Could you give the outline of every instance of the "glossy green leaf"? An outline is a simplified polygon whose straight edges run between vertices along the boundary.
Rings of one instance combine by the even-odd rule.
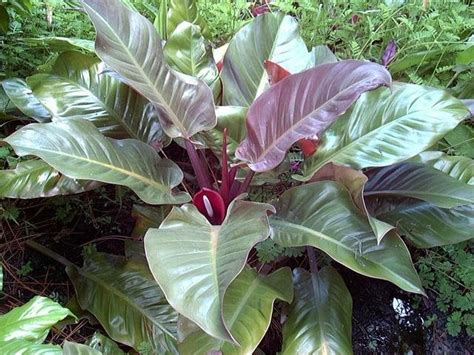
[[[219,351],[223,354],[252,354],[264,336],[269,327],[272,318],[273,304],[277,298],[290,303],[293,298],[291,272],[290,268],[282,268],[267,276],[261,276],[253,269],[246,267],[231,284],[225,294],[223,309],[223,318],[227,327],[234,336],[239,346],[211,337],[201,330],[190,334],[178,347],[181,354],[207,354]]]
[[[427,151],[413,158],[412,161],[416,162],[420,162],[439,170],[469,185],[474,185],[474,160],[466,157],[456,156],[449,156],[441,152],[435,151]]]
[[[86,345],[68,341],[67,340],[64,342],[63,349],[63,354],[66,355],[99,355],[103,354],[101,352],[90,347]]]
[[[368,167],[387,166],[410,158],[425,150],[434,144],[463,120],[468,113],[466,107],[458,100],[441,90],[414,85],[398,83],[393,85],[392,90],[381,88],[364,94],[360,97],[351,110],[338,119],[321,137],[321,142],[316,153],[304,162],[304,176],[294,178],[307,180],[320,168],[327,163],[331,162],[341,165],[347,165],[357,169]]]
[[[221,73],[223,85],[223,101],[224,105],[244,106],[248,107],[261,93],[269,87],[268,76],[264,67],[264,61],[269,60],[281,66],[291,73],[298,73],[310,66],[310,57],[303,39],[299,36],[297,21],[290,16],[286,16],[281,13],[267,13],[253,19],[249,24],[240,29],[231,41],[225,55],[223,68]]]
[[[10,78],[2,81],[3,88],[10,99],[18,109],[26,115],[42,123],[51,121],[52,117],[51,115],[41,103],[33,94],[31,89],[24,80],[16,78]]]
[[[313,246],[322,250],[334,259],[349,268],[364,275],[390,281],[406,291],[424,294],[420,280],[413,266],[408,249],[398,235],[391,232],[385,236],[379,244],[367,220],[354,205],[347,189],[338,183],[327,181],[323,181],[299,186],[286,191],[281,197],[276,204],[277,213],[269,218],[272,229],[272,239],[278,244],[285,247]]]
[[[204,81],[211,88],[215,85],[219,86],[218,90],[220,91],[220,83],[218,70],[213,58],[211,44],[201,34],[199,26],[186,22],[181,22],[169,36],[163,50],[167,63],[174,69],[184,74],[196,77]]]
[[[170,69],[164,60],[160,37],[151,23],[141,15],[128,9],[118,0],[111,0],[106,2],[102,0],[83,0],[84,8],[91,18],[97,31],[96,44],[96,51],[99,57],[112,69],[122,77],[123,81],[147,98],[157,106],[161,124],[167,135],[173,138],[180,137],[189,138],[200,131],[213,128],[216,123],[213,98],[210,88],[201,80],[178,73]]]
[[[48,334],[52,326],[69,315],[74,316],[71,312],[57,303],[45,297],[40,296],[36,296],[22,306],[16,307],[4,315],[0,315],[0,343],[18,340],[39,344],[43,342]]]
[[[145,263],[136,259],[128,260],[122,257],[100,253],[94,253],[87,256],[82,268],[68,266],[66,270],[74,285],[81,308],[90,312],[96,317],[109,336],[116,341],[130,346],[137,350],[144,344],[149,344],[155,353],[176,352],[175,346],[177,314],[168,304]]]
[[[0,179],[3,183],[0,187],[0,198],[19,198],[26,199],[42,197],[47,197],[59,195],[64,195],[80,193],[97,188],[100,183],[83,180],[77,180],[66,177],[62,175],[56,170],[41,160],[27,160],[29,161],[19,162],[15,169],[7,170],[0,170]]]
[[[120,355],[125,354],[114,341],[100,333],[96,331],[92,337],[88,340],[86,344],[93,349],[97,350],[104,355]]]
[[[166,25],[167,31],[169,37],[181,23],[185,21],[191,23],[200,27],[201,32],[205,37],[210,38],[210,32],[208,27],[205,21],[200,17],[197,6],[197,0],[167,0],[168,4],[168,9]]]
[[[60,37],[54,36],[50,37],[48,36],[46,37],[22,38],[21,37],[21,41],[31,46],[39,46],[48,47],[51,51],[61,52],[73,50],[82,51],[90,53],[95,53],[94,45],[94,41],[83,39],[78,38]]]
[[[134,138],[153,145],[166,144],[167,139],[161,127],[157,111],[151,103],[135,91],[112,76],[104,74],[106,67],[100,60],[77,52],[65,52],[56,61],[51,74],[38,74],[28,78],[28,83],[31,87],[35,96],[53,115],[57,119],[83,118],[92,122],[104,135],[114,138]]]
[[[283,336],[282,355],[305,354],[352,354],[352,298],[342,278],[333,267],[325,267],[315,274],[306,271],[300,268],[294,270],[295,299],[292,304],[286,321],[283,328]]]
[[[226,290],[245,265],[249,252],[254,245],[268,237],[269,233],[267,210],[272,210],[272,205],[236,200],[228,208],[227,216],[222,225],[212,225],[197,209],[194,205],[187,204],[179,208],[175,207],[161,225],[159,229],[150,229],[145,236],[145,249],[148,262],[153,275],[164,292],[169,303],[181,314],[196,323],[208,334],[223,340],[234,341],[222,317],[223,298]]]
[[[318,171],[311,179],[312,182],[318,181],[331,180],[335,181],[346,187],[350,194],[354,203],[366,217],[378,242],[391,230],[395,228],[393,226],[377,219],[370,214],[367,208],[364,197],[364,193],[368,179],[366,175],[360,171],[355,170],[348,167],[340,166],[330,163]]]
[[[146,144],[133,139],[119,140],[114,140],[104,137],[89,121],[76,119],[43,124],[29,124],[3,140],[11,145],[19,156],[34,155],[39,157],[66,176],[71,178],[98,181],[126,186],[132,189],[145,203],[156,204],[181,203],[189,200],[189,195],[183,192],[172,192],[173,188],[181,182],[183,175],[178,166],[170,160],[160,158],[155,150]]]
[[[373,206],[374,214],[380,219],[396,226],[400,234],[417,247],[422,248],[427,248],[453,244],[462,242],[473,238],[474,216],[474,204],[466,205],[450,209],[443,209],[429,203],[407,199],[390,201],[369,201]]]
[[[440,171],[420,163],[411,163],[401,163],[379,169],[375,169],[369,172],[369,178],[364,195],[367,196],[377,196],[382,197],[389,196],[410,197],[432,203],[441,208],[451,208],[474,203],[474,187],[456,179]]]
[[[63,351],[60,346],[49,344],[40,344],[24,340],[19,339],[11,341],[5,342],[0,342],[0,353],[3,354],[28,355],[63,355]]]

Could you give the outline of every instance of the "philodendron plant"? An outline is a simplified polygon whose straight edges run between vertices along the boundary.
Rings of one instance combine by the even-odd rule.
[[[28,124],[3,140],[20,156],[29,156],[14,169],[0,172],[2,197],[29,198],[84,192],[104,183],[128,186],[143,202],[141,232],[147,229],[142,250],[130,242],[125,257],[97,253],[87,256],[83,268],[68,264],[67,270],[76,289],[80,306],[94,314],[111,338],[141,351],[145,345],[152,353],[213,354],[249,354],[256,350],[269,327],[274,309],[284,313],[282,354],[351,353],[351,295],[334,267],[319,268],[315,247],[340,264],[366,276],[389,281],[408,292],[425,294],[405,243],[422,249],[471,239],[474,225],[474,161],[433,151],[438,141],[470,115],[464,103],[439,89],[393,82],[389,72],[380,64],[353,60],[337,60],[324,46],[307,50],[293,18],[272,11],[256,17],[239,31],[231,41],[222,60],[213,57],[207,30],[193,1],[163,1],[154,24],[118,0],[82,0],[82,5],[96,27],[95,53],[72,51],[61,54],[49,73],[2,81],[4,89],[19,110],[39,122]],[[269,238],[281,248],[305,247],[310,267],[290,269],[289,257],[282,255],[276,263],[249,262],[249,253]],[[251,201],[247,196],[255,183],[271,183],[281,172],[292,173],[286,191],[268,201]],[[184,174],[178,164],[169,159],[177,151],[186,150],[195,174]],[[302,151],[303,163],[287,164],[289,151]],[[220,159],[219,171],[210,168],[204,150]],[[274,307],[274,302],[288,303],[289,307]]]

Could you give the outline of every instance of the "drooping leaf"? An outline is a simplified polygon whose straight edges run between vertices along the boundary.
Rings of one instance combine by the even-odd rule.
[[[196,323],[208,334],[222,340],[235,341],[222,319],[222,308],[225,291],[243,268],[251,248],[270,234],[266,211],[272,209],[272,205],[236,200],[229,206],[227,216],[222,225],[212,225],[197,209],[194,205],[187,204],[179,208],[175,207],[161,225],[159,229],[150,229],[145,236],[145,249],[148,262],[153,275],[164,292],[170,304],[181,314]]]
[[[223,309],[223,318],[227,327],[234,336],[239,346],[212,337],[201,330],[190,334],[178,347],[181,354],[205,354],[214,353],[219,351],[223,354],[252,354],[255,350],[268,329],[272,316],[273,304],[277,298],[290,303],[293,297],[293,290],[291,286],[291,270],[287,268],[282,268],[267,276],[261,276],[253,269],[246,267],[231,284],[225,294]]]
[[[416,162],[420,162],[439,170],[469,185],[474,185],[474,160],[466,157],[456,156],[449,156],[441,152],[435,151],[427,151],[413,158],[412,161]]]
[[[322,181],[299,186],[286,191],[275,205],[277,213],[269,218],[272,229],[272,239],[280,245],[286,247],[313,246],[322,250],[335,260],[355,271],[367,276],[390,281],[406,291],[423,294],[421,283],[412,263],[408,250],[399,236],[392,232],[388,233],[379,244],[367,220],[354,205],[347,189],[338,183],[330,181]]]
[[[53,51],[59,52],[72,51],[70,50],[82,51],[90,53],[95,53],[94,45],[94,41],[84,39],[76,38],[64,37],[60,37],[52,36],[54,37],[44,36],[46,37],[22,38],[21,37],[21,41],[26,43],[27,45],[34,46],[34,45],[46,47]]]
[[[211,44],[201,34],[199,26],[186,22],[181,22],[169,36],[163,50],[168,64],[174,69],[184,74],[196,77],[204,81],[208,86],[212,88],[217,85],[216,90],[220,92],[220,82],[218,70],[213,58]]]
[[[264,61],[269,60],[280,65],[291,73],[297,73],[309,67],[310,59],[305,43],[298,33],[298,26],[296,20],[290,16],[286,16],[281,13],[267,13],[253,19],[253,21],[239,30],[230,43],[225,55],[222,73],[223,91],[223,101],[224,105],[242,106],[249,107],[261,93],[268,88],[268,78],[264,66]]]
[[[181,23],[185,21],[191,23],[200,27],[200,31],[206,38],[210,38],[210,31],[205,21],[200,17],[197,6],[197,0],[168,0],[168,9],[166,25],[167,31],[169,37]]]
[[[48,334],[52,326],[69,315],[74,316],[71,312],[57,303],[45,297],[40,296],[36,296],[22,306],[16,307],[4,315],[0,315],[0,349],[3,342],[9,342],[17,340],[39,344],[43,342]]]
[[[370,214],[367,208],[364,198],[364,192],[368,179],[366,175],[360,171],[357,171],[348,167],[340,166],[330,163],[325,166],[314,175],[311,180],[313,182],[317,181],[330,180],[336,181],[346,187],[350,194],[354,203],[366,217],[378,242],[391,230],[395,228],[393,226],[377,219]]]
[[[48,344],[44,344],[18,339],[6,342],[0,342],[0,353],[3,354],[27,355],[31,354],[38,355],[63,355],[63,351],[60,346],[56,345]]]
[[[41,160],[27,160],[29,161],[19,162],[15,169],[7,170],[0,170],[0,179],[3,183],[0,187],[0,198],[19,198],[26,199],[42,197],[47,197],[59,195],[64,195],[80,193],[97,188],[100,184],[96,182],[72,179],[62,175],[56,170]]]
[[[96,58],[76,52],[65,52],[56,61],[51,74],[38,74],[28,78],[28,83],[31,87],[35,96],[53,115],[57,119],[83,118],[92,122],[104,135],[114,138],[135,138],[150,144],[167,144],[167,138],[164,133],[159,122],[158,112],[151,103],[140,95],[136,91],[109,75],[103,73],[106,69],[105,64]]]
[[[288,316],[283,328],[283,336],[282,355],[305,354],[352,354],[352,298],[343,280],[333,267],[325,267],[315,274],[300,268],[294,270],[295,299],[291,306]]]
[[[86,344],[93,349],[97,350],[104,355],[120,355],[125,354],[114,341],[100,333],[96,331],[92,337],[88,340]]]
[[[116,341],[130,346],[137,350],[144,344],[148,344],[154,352],[161,354],[167,352],[176,353],[176,326],[177,314],[167,302],[162,292],[154,280],[146,264],[136,259],[127,260],[121,257],[102,253],[94,253],[87,256],[82,268],[68,266],[66,270],[74,285],[81,308],[91,312],[104,328],[109,336]]]
[[[275,167],[283,160],[287,150],[297,141],[303,138],[316,138],[354,103],[364,91],[372,90],[382,85],[390,85],[391,77],[385,68],[377,64],[368,62],[349,60],[335,63],[324,64],[300,73],[289,76],[274,85],[258,98],[249,109],[247,117],[247,137],[238,148],[236,152],[237,157],[249,163],[251,169],[258,172],[269,170]]]
[[[101,352],[86,345],[68,341],[67,340],[64,342],[63,349],[63,354],[66,355],[102,355],[102,353]]]
[[[97,31],[96,46],[96,51],[98,55],[108,66],[119,74],[127,84],[147,98],[157,106],[161,124],[167,135],[173,138],[180,137],[189,138],[200,131],[213,128],[216,123],[212,93],[208,86],[199,79],[183,75],[171,70],[165,62],[161,44],[161,39],[153,26],[146,18],[122,5],[119,0],[112,0],[105,2],[101,0],[83,0],[85,10],[91,18]]]
[[[42,123],[51,121],[52,116],[33,94],[31,89],[24,80],[16,78],[2,80],[2,85],[5,92],[18,109],[26,115]]]
[[[377,196],[382,197],[389,196],[410,197],[432,203],[441,208],[451,208],[474,203],[474,187],[456,179],[440,171],[420,163],[411,163],[406,162],[397,164],[387,167],[371,170],[368,175],[369,180],[366,186],[365,196]]]
[[[235,151],[237,147],[244,138],[246,134],[245,123],[246,115],[248,110],[246,107],[228,106],[216,106],[217,123],[216,127],[208,131],[202,132],[200,135],[205,143],[219,158],[222,153],[223,137],[224,129],[227,129],[227,152],[229,159],[234,160],[235,158]]]
[[[380,219],[396,226],[400,234],[406,238],[415,246],[421,248],[427,248],[453,244],[462,242],[473,238],[474,216],[474,204],[466,205],[450,209],[446,209],[440,208],[430,203],[408,199],[400,199],[392,201],[390,200],[374,201],[368,201],[372,205],[373,213]]]
[[[315,155],[305,160],[303,169],[304,176],[295,178],[307,180],[320,168],[327,163],[331,162],[341,165],[347,165],[357,169],[386,166],[400,162],[410,158],[429,148],[464,119],[468,111],[462,103],[442,90],[408,84],[397,83],[393,85],[392,90],[383,88],[363,94],[354,105],[351,110],[337,120],[321,137],[321,142]]]
[[[75,179],[93,180],[126,186],[132,189],[146,203],[157,204],[181,203],[189,200],[189,195],[182,192],[175,193],[171,190],[181,182],[183,175],[178,166],[170,160],[160,158],[154,149],[144,143],[132,139],[120,140],[114,140],[104,137],[90,122],[78,119],[41,124],[29,124],[3,140],[11,145],[19,156],[32,155],[38,156],[51,166],[66,176]]]

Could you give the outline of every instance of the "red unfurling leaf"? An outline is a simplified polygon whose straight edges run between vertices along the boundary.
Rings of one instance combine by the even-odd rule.
[[[207,188],[203,188],[194,195],[192,202],[204,216],[208,219],[211,224],[216,225],[220,225],[224,221],[226,214],[226,209],[225,204],[223,199],[219,193],[213,190]]]
[[[291,74],[291,73],[284,68],[278,64],[268,60],[264,60],[264,66],[266,70],[271,85],[278,83],[278,82]]]
[[[223,63],[223,59],[222,59],[220,60],[216,63],[216,65],[219,73],[220,73],[223,67],[224,61]]]
[[[314,154],[316,151],[319,144],[319,140],[307,139],[301,139],[297,142],[304,155],[305,158],[310,156]]]
[[[254,6],[251,10],[252,16],[255,17],[266,13],[270,11],[270,7],[268,3],[265,3],[265,4],[258,6]]]

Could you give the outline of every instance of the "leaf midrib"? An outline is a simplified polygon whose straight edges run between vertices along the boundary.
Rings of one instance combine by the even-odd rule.
[[[151,187],[155,187],[162,192],[167,193],[171,192],[164,185],[160,184],[155,180],[152,180],[136,173],[108,164],[95,160],[91,160],[86,158],[70,154],[53,150],[41,148],[35,149],[32,153],[30,148],[25,148],[25,150],[29,151],[29,154],[39,155],[38,152],[42,152],[49,153],[63,157],[72,158],[89,163],[97,165],[101,167],[107,168],[113,171],[117,171],[118,172],[136,179],[142,182]],[[74,174],[63,174],[72,178],[83,179],[88,179],[92,177],[86,177],[84,178],[80,176],[75,177]],[[93,179],[96,181],[102,181],[106,183],[117,183],[103,180]],[[52,163],[52,167],[53,165],[57,165]],[[14,145],[18,147],[18,145]]]
[[[304,232],[322,239],[341,247],[346,250],[354,254],[353,250],[342,243],[339,242],[326,235],[309,228],[302,225],[286,221],[272,219],[271,222],[272,225],[286,225],[297,230],[300,230]],[[375,265],[387,272],[387,273],[396,277],[396,279],[402,280],[405,283],[414,289],[419,290],[419,287],[406,280],[399,275],[395,273],[384,265],[373,261],[367,258],[363,255],[361,255],[366,261]],[[366,273],[362,270],[356,270],[352,267],[345,263],[339,262],[342,264],[356,272],[369,277],[380,279],[382,279],[381,277],[372,275]],[[321,247],[312,245],[319,249]],[[392,283],[394,281],[388,280]]]
[[[105,282],[98,277],[95,276],[89,272],[83,270],[82,268],[74,267],[81,276],[92,281],[102,288],[119,298],[136,310],[152,323],[169,336],[176,340],[175,336],[168,330],[162,325],[158,322],[154,320],[154,318],[148,315],[145,308],[142,307],[137,303],[132,302],[128,296],[124,293],[110,286]]]
[[[85,3],[85,7],[86,6],[98,16],[113,35],[118,40],[117,42],[124,48],[127,55],[131,60],[134,65],[139,71],[141,75],[152,89],[152,90],[158,98],[159,104],[163,106],[168,114],[170,119],[179,129],[185,135],[184,139],[188,136],[186,128],[182,125],[180,121],[159,91],[157,89],[155,85],[149,78],[146,74],[141,65],[137,62],[135,58],[132,54],[129,49],[122,40],[116,33],[112,27],[104,19],[100,14],[91,7]],[[166,63],[164,63],[164,58],[162,58],[162,63],[160,69],[164,66],[167,71],[170,68],[166,68]],[[178,80],[175,76],[174,80]],[[158,70],[159,72],[162,70]]]

